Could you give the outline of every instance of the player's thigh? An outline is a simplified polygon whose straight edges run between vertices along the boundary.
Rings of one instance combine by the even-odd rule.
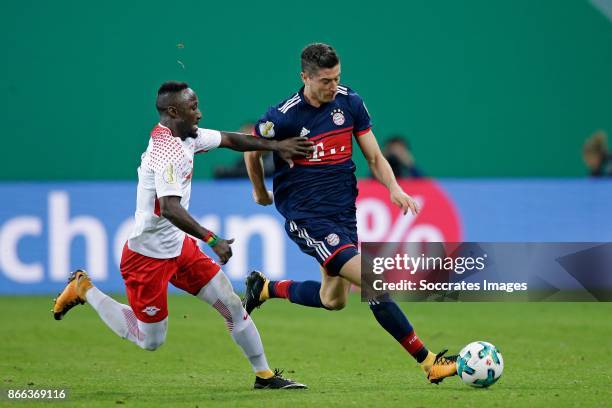
[[[156,323],[162,321],[168,316],[167,297],[167,286],[176,266],[175,262],[171,259],[160,259],[150,258],[132,251],[125,245],[123,252],[120,267],[121,274],[125,284],[129,304],[138,320],[145,323]]]
[[[321,284],[320,295],[322,302],[326,305],[333,303],[338,303],[334,306],[344,306],[346,303],[351,285],[349,281],[340,276],[330,276],[325,269],[321,266]]]
[[[358,253],[353,256],[341,267],[340,272],[340,276],[346,280],[357,286],[361,286],[361,254]]]
[[[186,237],[184,242],[182,251],[177,260],[178,264],[178,270],[169,281],[175,286],[193,295],[197,295],[204,286],[206,286],[219,271],[220,267],[216,262],[202,252],[193,238]]]
[[[366,280],[362,280],[361,269],[361,254],[357,254],[344,264],[340,272],[340,276],[341,276],[352,283],[361,288],[362,295],[369,298],[378,294],[373,289],[373,274],[365,274]]]

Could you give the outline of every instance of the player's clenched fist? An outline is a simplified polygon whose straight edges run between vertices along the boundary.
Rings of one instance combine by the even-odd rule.
[[[253,198],[256,203],[263,206],[271,205],[273,202],[273,195],[272,191],[268,190],[261,191],[253,190]]]
[[[212,248],[214,252],[218,255],[220,264],[226,264],[232,256],[232,252],[231,245],[234,241],[234,239],[227,240],[220,238],[218,238],[217,242]]]

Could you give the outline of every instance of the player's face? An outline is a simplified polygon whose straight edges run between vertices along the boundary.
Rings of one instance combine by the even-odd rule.
[[[180,101],[177,105],[177,117],[178,121],[177,126],[180,130],[181,134],[187,137],[197,137],[198,125],[199,122],[202,117],[202,114],[199,108],[199,102],[196,93],[191,89],[189,88],[184,90],[181,96]]]
[[[340,80],[340,64],[339,64],[332,68],[325,68],[321,69],[315,74],[302,73],[302,77],[308,94],[307,96],[320,104],[328,103],[334,100]]]

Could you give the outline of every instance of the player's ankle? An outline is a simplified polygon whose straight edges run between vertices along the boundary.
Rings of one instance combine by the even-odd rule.
[[[261,293],[260,291],[259,301],[265,301],[269,299],[270,297],[269,292],[269,288],[270,280],[266,279],[263,286]]]
[[[77,287],[77,293],[79,297],[83,300],[86,300],[86,297],[87,293],[90,289],[95,287],[91,281],[91,280],[87,279],[87,281],[79,282],[78,286]]]
[[[268,379],[273,377],[274,376],[274,372],[269,369],[265,370],[256,372],[256,376],[263,379]]]
[[[427,356],[420,364],[421,368],[426,372],[429,372],[435,361],[436,356],[437,355],[430,351],[429,352]]]

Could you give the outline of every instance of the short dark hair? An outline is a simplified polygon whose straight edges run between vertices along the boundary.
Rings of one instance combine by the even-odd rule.
[[[169,93],[174,93],[182,91],[185,89],[189,88],[189,85],[185,82],[172,81],[168,81],[163,83],[160,87],[158,91],[158,95]]]
[[[173,99],[172,95],[181,92],[190,86],[185,82],[171,81],[167,81],[162,84],[159,89],[157,94],[156,107],[160,113],[167,109],[169,105]]]
[[[339,58],[335,50],[329,45],[322,43],[313,43],[304,48],[301,54],[301,71],[310,74],[316,74],[319,69],[332,68],[339,64]]]
[[[403,146],[409,150],[411,148],[409,140],[405,137],[401,135],[397,134],[394,134],[387,139],[386,144],[387,145],[393,144],[395,143],[403,145]]]

